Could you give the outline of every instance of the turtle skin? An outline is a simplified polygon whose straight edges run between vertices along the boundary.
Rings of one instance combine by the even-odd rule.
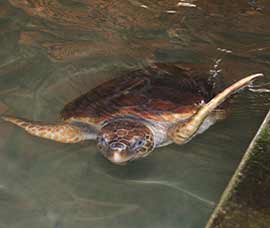
[[[180,66],[167,64],[156,64],[141,70],[136,70],[119,77],[106,82],[100,85],[67,104],[61,112],[61,116],[64,121],[73,121],[84,122],[88,124],[97,124],[118,116],[133,116],[152,121],[158,121],[174,123],[175,122],[189,117],[197,111],[201,104],[206,103],[218,92],[213,89],[213,83],[208,80],[209,75],[196,72]]]

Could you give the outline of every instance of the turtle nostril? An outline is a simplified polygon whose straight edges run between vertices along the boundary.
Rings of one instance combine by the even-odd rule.
[[[115,151],[121,151],[125,150],[127,146],[123,143],[119,142],[114,142],[110,144],[110,148]]]

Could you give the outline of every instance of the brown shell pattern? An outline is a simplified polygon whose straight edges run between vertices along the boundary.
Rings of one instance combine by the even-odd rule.
[[[202,102],[206,102],[213,96],[212,92],[212,88],[207,79],[207,75],[199,75],[190,71],[174,65],[164,64],[156,64],[143,70],[133,71],[122,76],[104,83],[95,88],[66,105],[62,111],[61,115],[64,120],[75,120],[97,124],[112,117],[130,115],[152,120],[161,121],[177,121],[188,117],[195,113]]]

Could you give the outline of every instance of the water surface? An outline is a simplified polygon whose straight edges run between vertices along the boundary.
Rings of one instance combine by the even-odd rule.
[[[124,72],[144,67],[156,62],[171,63],[181,63],[223,79],[229,84],[249,74],[260,72],[265,73],[265,78],[256,83],[261,85],[269,81],[270,48],[269,1],[205,1],[174,1],[122,0],[118,1],[88,0],[34,0],[1,0],[0,8],[0,114],[9,114],[36,120],[55,121],[64,104],[99,84]],[[36,227],[43,228],[93,227],[98,228],[113,227],[167,227],[196,228],[203,227],[217,202],[267,111],[270,103],[268,90],[243,90],[230,101],[230,116],[184,146],[171,145],[157,150],[146,158],[122,167],[112,165],[101,156],[97,150],[94,141],[75,145],[59,144],[27,135],[23,131],[1,121],[0,131],[0,227],[23,228]]]

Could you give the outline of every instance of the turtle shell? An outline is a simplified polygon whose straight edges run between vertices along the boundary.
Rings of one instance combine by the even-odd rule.
[[[212,86],[208,79],[208,75],[202,75],[187,69],[171,64],[157,64],[142,70],[138,70],[130,72],[119,77],[106,82],[91,90],[87,93],[79,97],[66,105],[61,113],[62,118],[66,121],[78,121],[93,124],[98,124],[111,118],[122,116],[134,116],[150,120],[159,121],[173,122],[186,119],[196,112],[201,104],[210,100],[214,96]]]

